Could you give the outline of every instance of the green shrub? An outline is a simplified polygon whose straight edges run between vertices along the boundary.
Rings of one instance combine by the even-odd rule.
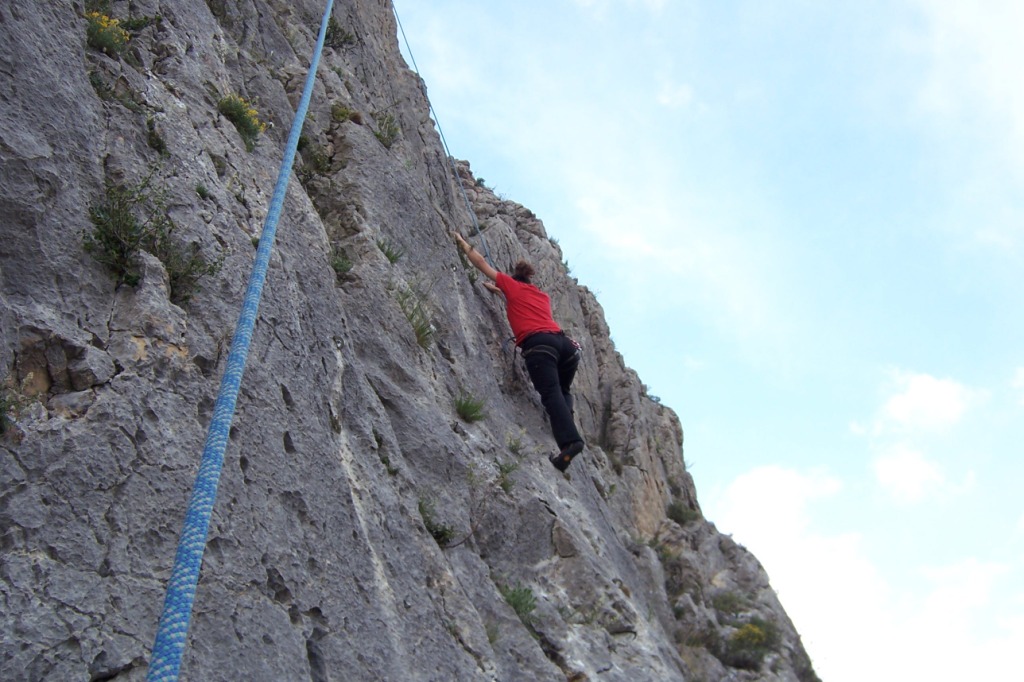
[[[519,462],[514,462],[502,463],[496,460],[495,461],[498,471],[498,481],[499,485],[506,494],[510,493],[514,483],[511,474],[515,472],[519,466]]]
[[[396,263],[405,253],[403,249],[386,240],[381,239],[377,241],[377,246],[391,264]]]
[[[169,285],[169,297],[172,302],[181,305],[188,303],[199,289],[199,281],[202,277],[216,274],[222,265],[222,261],[207,262],[200,252],[198,244],[183,245],[174,240],[169,232],[160,235],[155,245],[153,253],[164,265],[168,275]]]
[[[384,147],[390,149],[399,136],[401,132],[398,122],[394,115],[388,112],[374,114],[374,117],[378,124],[374,134]]]
[[[131,33],[135,33],[144,29],[151,25],[158,24],[162,21],[162,15],[153,15],[151,16],[144,16],[126,19],[123,23],[123,28]]]
[[[5,392],[0,391],[0,435],[6,433],[8,426],[13,424],[13,420],[9,415],[13,413],[11,406],[8,401],[8,398]]]
[[[114,97],[114,91],[105,81],[101,75],[96,71],[90,71],[88,76],[91,85],[98,96],[105,101],[111,101]]]
[[[311,148],[307,156],[307,162],[313,172],[319,175],[327,175],[331,170],[331,160],[323,146],[318,145]]]
[[[780,638],[777,628],[771,623],[759,618],[754,618],[749,622],[742,625],[736,630],[718,647],[711,652],[724,664],[731,667],[749,670],[758,670],[765,656],[779,646]]]
[[[126,85],[122,84],[120,92],[105,81],[102,75],[95,71],[89,71],[89,81],[97,95],[101,99],[105,101],[116,101],[126,108],[135,113],[143,112],[146,108],[145,104],[141,101],[140,95]]]
[[[712,596],[712,605],[716,611],[725,616],[735,616],[747,608],[747,601],[743,596],[735,592],[729,591],[720,592]]]
[[[381,462],[385,466],[387,473],[391,476],[395,476],[399,473],[399,469],[391,464],[389,456],[379,451],[378,456]]]
[[[517,615],[524,625],[531,627],[533,618],[532,614],[536,607],[536,599],[531,589],[518,584],[514,588],[506,585],[499,586],[499,590],[505,600]]]
[[[84,248],[116,275],[118,283],[137,284],[140,277],[138,269],[138,254],[161,228],[151,223],[164,220],[161,216],[152,214],[142,221],[136,215],[136,208],[145,202],[145,193],[149,187],[145,184],[134,188],[108,184],[103,198],[89,207],[89,216],[94,230],[84,236]]]
[[[169,152],[165,141],[157,129],[154,117],[147,117],[146,123],[147,131],[147,139],[148,145],[162,156],[168,156]]]
[[[327,29],[325,35],[325,46],[335,49],[339,49],[354,44],[356,41],[355,35],[344,29],[333,16],[329,18]]]
[[[86,33],[87,43],[90,47],[104,52],[110,56],[116,58],[122,54],[130,38],[129,33],[122,28],[119,21],[100,11],[91,11],[86,14],[88,24]]]
[[[206,186],[202,183],[197,183],[195,187],[196,194],[203,200],[207,200],[211,198],[211,194]]]
[[[434,328],[429,315],[423,302],[423,296],[415,287],[407,287],[396,292],[395,296],[400,308],[412,326],[418,343],[424,349],[429,348],[433,341]]]
[[[455,532],[452,527],[437,520],[436,515],[435,502],[431,499],[420,497],[418,505],[419,513],[427,530],[441,548],[446,547],[454,537]]]
[[[460,391],[460,395],[454,399],[454,406],[457,414],[464,422],[471,423],[482,420],[486,417],[486,413],[484,409],[486,402],[485,400],[476,398],[471,394],[464,391]]]
[[[331,265],[339,280],[344,279],[355,265],[348,257],[345,251],[339,246],[335,246],[332,252],[331,261]]]
[[[525,431],[521,431],[517,436],[509,431],[506,435],[506,444],[512,454],[518,456],[522,453],[523,445],[523,441],[522,439],[525,434]]]
[[[701,516],[699,512],[690,508],[680,501],[673,501],[668,507],[666,512],[669,519],[674,521],[681,526],[687,525],[689,523],[699,519]]]
[[[33,379],[33,373],[29,372],[24,378],[19,387],[13,378],[9,378],[0,388],[0,436],[6,434],[9,427],[13,426],[21,411],[25,409],[30,403],[31,399],[25,395],[27,388]]]
[[[247,100],[236,94],[231,94],[218,101],[218,111],[234,125],[242,139],[248,151],[253,151],[257,138],[267,129],[267,124],[261,121],[256,110]]]
[[[11,392],[6,389],[0,389],[0,435],[6,434],[8,428],[13,425],[21,404],[17,397]]]
[[[332,119],[337,122],[351,121],[357,124],[362,124],[362,115],[358,112],[340,103],[336,103],[331,107]]]
[[[317,145],[307,144],[307,150],[303,155],[304,164],[296,171],[300,181],[305,185],[315,176],[325,176],[329,174],[331,170],[331,160],[323,146]]]
[[[138,255],[143,250],[149,251],[165,265],[169,279],[171,301],[177,303],[187,302],[198,288],[198,281],[202,276],[215,274],[220,269],[220,263],[208,263],[200,254],[196,245],[183,246],[173,238],[174,224],[166,214],[164,191],[151,189],[151,175],[137,185],[129,186],[109,182],[102,198],[89,207],[89,216],[94,228],[83,237],[84,248],[116,276],[118,284],[136,285],[140,278]]]

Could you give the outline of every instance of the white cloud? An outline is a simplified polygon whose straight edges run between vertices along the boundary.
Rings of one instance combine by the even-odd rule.
[[[932,138],[931,148],[939,151],[931,160],[938,172],[947,174],[952,182],[944,216],[946,230],[967,235],[973,242],[1005,257],[1020,257],[1024,252],[1024,203],[1021,199],[1024,188],[1024,90],[1018,86],[1024,63],[1024,42],[1018,37],[1024,22],[1024,4],[1017,0],[981,0],[972,3],[955,0],[911,0],[911,6],[918,8],[918,22],[904,33],[904,46],[910,56],[906,63],[923,63],[924,72],[905,81],[906,100],[912,102],[913,125]]]
[[[937,567],[922,567],[922,574],[931,584],[931,590],[924,604],[926,610],[933,611],[944,619],[950,617],[956,611],[965,613],[991,601],[995,581],[1009,572],[1009,567],[1000,563],[982,562],[970,556],[954,564]]]
[[[767,524],[760,530],[765,531],[778,527],[789,529],[805,529],[810,520],[806,507],[811,499],[835,496],[843,487],[839,479],[820,472],[807,474],[775,465],[769,465],[756,468],[737,477],[726,490],[722,496],[720,505],[727,514],[717,518],[725,526],[743,525],[749,529],[751,524]],[[771,510],[767,513],[747,513],[753,509]]]
[[[708,368],[708,362],[704,359],[692,356],[692,355],[687,354],[683,356],[682,365],[689,371],[697,372],[698,371],[702,371]]]
[[[693,90],[691,86],[687,84],[679,84],[666,80],[662,83],[656,99],[657,103],[672,109],[683,109],[689,107],[693,101]]]
[[[738,344],[753,340],[761,349],[769,349],[777,357],[788,339],[793,310],[781,300],[779,269],[787,259],[776,244],[771,243],[763,236],[732,229],[732,216],[706,214],[700,199],[668,180],[646,175],[642,178],[594,170],[577,159],[570,173],[581,229],[597,240],[603,253],[614,254],[617,266],[627,269],[619,279],[644,293],[637,305],[664,305],[668,302],[705,318]],[[610,152],[610,158],[622,158],[623,164],[611,164],[613,168],[631,168],[628,152]],[[658,291],[657,301],[651,301],[650,291]],[[651,163],[650,168],[663,168],[662,162]]]
[[[968,557],[946,565],[932,566],[919,564],[910,570],[915,578],[902,586],[870,555],[864,534],[824,529],[811,520],[821,517],[813,508],[815,504],[840,502],[845,488],[840,480],[823,471],[805,472],[774,466],[756,468],[736,478],[723,493],[704,505],[708,516],[758,556],[804,642],[819,676],[830,682],[899,682],[910,679],[926,679],[935,682],[957,682],[964,679],[1005,679],[1005,653],[1024,640],[1024,619],[1010,615],[1002,618],[999,613],[1013,614],[1017,607],[1001,608],[1018,603],[1024,595],[1021,589],[1022,567]]]
[[[800,633],[821,679],[836,680],[856,656],[850,656],[871,629],[860,627],[889,601],[889,590],[876,569],[865,556],[862,536],[857,533],[824,534],[812,527],[811,505],[816,501],[835,497],[843,491],[841,480],[823,472],[805,473],[777,466],[765,466],[747,472],[735,479],[719,498],[705,505],[709,516],[723,532],[729,532],[754,553],[765,567],[786,610]],[[856,665],[850,679],[870,679],[866,677],[857,678]]]
[[[617,4],[615,0],[572,0],[572,2],[583,9],[592,10],[599,16],[603,18],[613,5]],[[625,4],[631,7],[639,6],[652,12],[657,13],[665,8],[667,0],[626,0]]]
[[[879,432],[890,429],[935,431],[956,424],[972,404],[984,398],[986,394],[949,379],[938,379],[930,375],[896,370],[891,373],[892,395],[885,401],[875,430]]]
[[[873,461],[873,469],[877,480],[886,492],[898,502],[911,503],[922,501],[928,493],[941,488],[946,482],[946,478],[937,463],[928,460],[918,451],[904,445],[895,445]]]
[[[1021,405],[1024,405],[1024,367],[1020,367],[1016,369],[1014,377],[1011,383],[1012,387],[1021,392],[1018,401]]]
[[[914,0],[925,20],[925,32],[918,47],[930,60],[930,73],[917,99],[924,111],[951,123],[968,123],[978,131],[988,131],[1005,151],[1005,160],[1017,170],[1019,181],[1024,179],[1024,91],[1018,86],[1024,61],[1024,41],[1020,41],[1020,30],[1024,23],[1024,4],[1016,0],[989,0],[967,3],[956,0]]]
[[[934,436],[939,435],[948,441],[950,429],[960,423],[969,410],[989,398],[987,391],[972,388],[951,379],[939,379],[929,374],[890,369],[885,384],[883,401],[870,427],[855,422],[850,425],[851,433],[868,438],[874,456],[870,464],[875,480],[890,499],[900,504],[913,504],[937,498],[946,499],[973,491],[976,483],[973,471],[966,472],[962,481],[952,480],[942,463],[928,449],[935,446]]]

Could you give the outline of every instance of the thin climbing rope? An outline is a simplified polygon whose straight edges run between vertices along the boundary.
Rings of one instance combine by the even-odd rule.
[[[450,151],[441,126],[440,120],[429,98],[425,96],[427,100],[429,110],[432,115],[451,166],[456,182],[464,201],[468,212],[471,217],[477,235],[483,244],[485,258],[492,267],[496,267],[490,255],[486,240],[483,236],[478,222],[462,183],[453,157]],[[397,9],[392,0],[391,4],[393,12],[415,72],[421,78],[415,58],[401,22]]]
[[[215,500],[231,424],[245,366],[277,228],[293,166],[299,138],[309,105],[334,0],[327,1],[303,93],[290,130],[276,184],[262,232],[247,290],[232,342],[197,476],[195,480],[164,602],[147,676],[150,682],[177,681],[187,636],[212,510]]]

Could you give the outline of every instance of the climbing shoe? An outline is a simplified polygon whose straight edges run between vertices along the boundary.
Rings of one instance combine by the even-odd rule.
[[[556,455],[552,455],[549,460],[555,468],[562,472],[566,471],[572,460],[578,454],[584,449],[584,443],[581,441],[574,441],[564,448],[561,452]]]

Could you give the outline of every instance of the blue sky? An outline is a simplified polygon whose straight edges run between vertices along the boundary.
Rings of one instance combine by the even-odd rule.
[[[1024,40],[1024,5],[1016,0],[866,0],[856,3],[627,0],[440,1],[395,3],[451,150],[499,193],[534,210],[559,242],[576,278],[597,292],[625,360],[682,419],[686,454],[707,517],[761,558],[825,682],[1000,679],[1015,662],[1006,656],[1024,640],[1024,324]]]

